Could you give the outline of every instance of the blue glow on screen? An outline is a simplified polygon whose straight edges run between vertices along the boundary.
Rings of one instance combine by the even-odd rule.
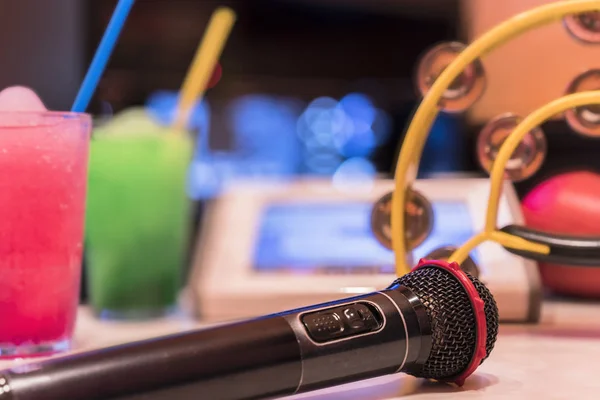
[[[211,108],[206,100],[194,105],[188,128],[198,136],[195,154],[189,169],[187,193],[193,200],[208,199],[218,196],[229,183],[236,180],[285,180],[297,175],[319,175],[331,178],[335,186],[358,180],[372,180],[376,172],[370,157],[374,149],[388,141],[392,121],[385,111],[376,107],[370,97],[361,93],[349,93],[338,100],[330,97],[318,97],[307,103],[298,99],[257,93],[232,98],[223,109],[215,115],[211,115]],[[174,117],[179,94],[171,91],[157,91],[147,99],[146,106],[150,113],[162,123],[170,124]],[[210,148],[209,139],[212,134],[230,136],[231,142],[227,150],[214,150]]]
[[[260,272],[312,273],[329,269],[345,269],[346,271],[371,269],[375,272],[384,273],[393,273],[393,253],[379,244],[374,237],[370,228],[371,203],[333,203],[291,203],[270,205],[264,212],[254,259],[254,269]],[[460,245],[472,237],[473,231],[467,206],[460,202],[441,202],[433,204],[435,222],[432,232],[426,241],[414,251],[414,259],[418,260],[436,248],[447,245]],[[478,257],[475,251],[471,256],[478,263]]]
[[[239,179],[249,180],[266,178],[273,179],[289,177],[298,172],[301,157],[300,142],[296,134],[296,121],[302,109],[293,100],[260,94],[252,94],[239,97],[231,101],[227,108],[225,118],[231,129],[233,142],[227,151],[216,151],[211,149],[209,143],[211,132],[211,109],[206,100],[199,104],[195,104],[192,111],[188,128],[197,133],[198,139],[194,157],[189,168],[187,194],[194,200],[215,198],[229,182]],[[166,125],[171,123],[174,117],[178,99],[178,93],[167,91],[157,91],[148,98],[146,104],[147,109],[153,116]]]

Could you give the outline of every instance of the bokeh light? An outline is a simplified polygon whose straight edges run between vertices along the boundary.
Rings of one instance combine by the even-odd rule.
[[[357,189],[369,191],[374,187],[375,179],[377,172],[375,167],[371,161],[365,158],[360,157],[356,157],[344,161],[337,169],[332,177],[332,184],[339,190],[355,190]]]
[[[338,101],[330,97],[320,97],[313,100],[306,108],[300,117],[297,124],[297,133],[304,146],[305,152],[304,163],[308,173],[325,174],[333,174],[344,160],[356,157],[368,157],[374,150],[388,139],[390,132],[390,118],[386,113],[376,107],[368,96],[360,93],[350,93]]]

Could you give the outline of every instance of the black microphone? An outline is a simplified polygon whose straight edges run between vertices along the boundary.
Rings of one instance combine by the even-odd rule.
[[[462,271],[456,263],[422,260],[411,272],[398,279],[385,290],[245,321],[66,356],[30,364],[0,372],[0,400],[179,399],[236,400],[270,398],[295,394],[393,373],[403,372],[418,377],[461,384],[489,355],[496,341],[498,326],[498,310],[492,295],[478,279]]]

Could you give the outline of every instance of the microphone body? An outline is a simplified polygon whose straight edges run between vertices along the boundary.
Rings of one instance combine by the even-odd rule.
[[[0,374],[0,384],[4,378],[9,390],[0,394],[2,400],[39,400],[42,394],[45,400],[83,400],[123,398],[141,393],[139,399],[154,399],[161,396],[161,389],[166,389],[165,395],[182,399],[208,399],[221,400],[254,399],[284,396],[393,373],[408,369],[412,365],[426,360],[431,346],[430,325],[422,304],[410,290],[401,286],[396,288],[213,328],[194,331],[73,355],[13,369]]]
[[[493,296],[477,279],[461,271],[456,263],[422,260],[412,272],[398,279],[386,290],[212,328],[192,331],[57,358],[0,371],[0,400],[171,400],[234,400],[271,398],[300,393],[403,371],[418,377],[462,383],[489,355],[497,338],[498,312]]]

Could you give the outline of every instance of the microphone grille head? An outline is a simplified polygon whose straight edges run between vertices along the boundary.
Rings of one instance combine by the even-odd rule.
[[[490,354],[496,341],[499,321],[497,305],[490,291],[476,278],[462,271],[456,263],[450,264],[440,261],[432,261],[422,260],[412,272],[396,280],[392,286],[401,285],[410,289],[421,301],[425,308],[431,323],[432,345],[429,357],[425,363],[408,372],[418,377],[443,381],[450,381],[462,385],[464,381]]]

